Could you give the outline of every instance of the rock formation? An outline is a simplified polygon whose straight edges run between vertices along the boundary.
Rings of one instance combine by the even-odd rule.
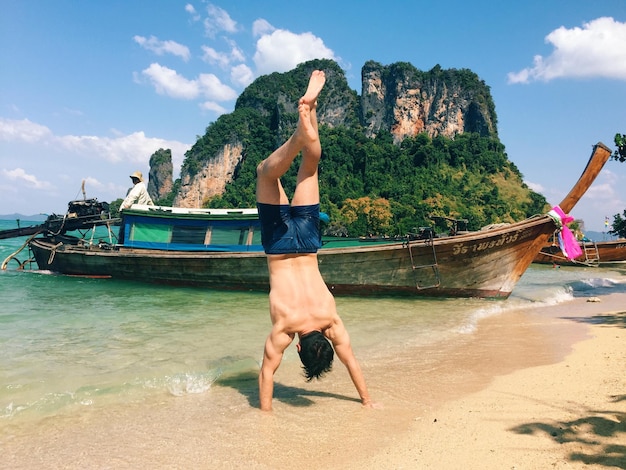
[[[149,178],[147,188],[149,194],[155,202],[169,195],[173,187],[173,169],[171,149],[159,149],[150,158],[150,165]]]
[[[420,72],[409,64],[401,63],[386,66],[373,62],[367,62],[362,70],[361,118],[368,137],[374,137],[382,129],[391,132],[396,143],[423,132],[427,133],[431,138],[441,135],[451,138],[460,133],[475,132],[484,136],[497,134],[492,102],[488,87],[473,73],[467,70],[443,70],[438,66],[428,72]]]
[[[382,131],[390,131],[396,143],[423,132],[432,137],[440,135],[451,138],[460,133],[471,132],[497,137],[497,122],[494,105],[488,86],[469,70],[444,70],[437,66],[427,72],[420,71],[408,63],[398,63],[387,66],[371,61],[366,63],[362,70],[362,91],[360,97],[349,87],[343,71],[334,61],[318,60],[302,64],[292,71],[259,77],[240,95],[233,113],[222,116],[208,127],[205,135],[201,137],[187,154],[181,170],[181,180],[173,204],[182,207],[201,207],[210,198],[223,193],[226,186],[235,177],[247,151],[246,142],[262,127],[273,134],[277,146],[293,131],[297,117],[297,101],[308,80],[311,70],[322,67],[326,72],[327,80],[318,109],[319,123],[332,127],[362,128],[366,136],[373,138]],[[156,187],[165,192],[159,176],[155,175]],[[150,186],[153,180],[153,173],[151,168]]]
[[[196,174],[192,177],[188,171],[181,172],[181,184],[180,189],[174,200],[173,205],[177,207],[196,208],[201,208],[204,201],[216,195],[222,194],[227,183],[232,181],[235,169],[242,159],[243,146],[240,142],[227,144]]]

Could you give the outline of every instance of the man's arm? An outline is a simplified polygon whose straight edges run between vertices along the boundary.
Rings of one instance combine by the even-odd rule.
[[[340,360],[346,367],[364,406],[373,407],[374,405],[370,397],[361,368],[353,352],[350,341],[349,335],[340,319],[332,327],[328,334],[329,338],[332,342],[336,353]]]
[[[285,350],[293,340],[294,336],[283,332],[279,332],[273,329],[266,341],[264,351],[264,356],[259,377],[259,397],[261,410],[269,412],[272,408],[272,401],[274,385],[273,379],[275,371],[279,368]]]
[[[124,200],[120,206],[119,210],[130,208],[137,200],[139,196],[141,188],[140,189],[139,185],[134,185],[129,192]]]

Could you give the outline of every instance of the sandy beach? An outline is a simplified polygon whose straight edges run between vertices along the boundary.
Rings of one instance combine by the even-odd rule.
[[[375,410],[363,409],[355,399],[355,393],[344,371],[337,369],[328,380],[304,384],[296,364],[281,368],[276,388],[274,412],[262,413],[257,407],[256,376],[253,370],[243,371],[233,386],[226,377],[209,392],[177,398],[165,395],[152,402],[102,409],[89,409],[63,417],[48,418],[35,426],[5,425],[0,430],[0,467],[21,469],[62,468],[237,468],[267,469],[300,467],[346,469],[591,469],[626,468],[626,293],[603,296],[600,302],[589,302],[584,298],[527,312],[513,312],[482,319],[476,332],[454,343],[410,351],[390,364],[362,360],[372,396],[385,408]]]
[[[377,456],[368,463],[373,468],[484,469],[587,469],[626,468],[626,298],[621,294],[602,298],[602,303],[589,303],[583,298],[536,313],[549,315],[553,322],[543,325],[555,335],[548,339],[568,349],[569,340],[574,340],[571,350],[562,361],[552,364],[527,368],[497,377],[483,390],[445,403],[418,419],[402,442],[398,442],[388,456]],[[484,335],[483,342],[475,347],[483,348],[494,331],[495,324],[484,324],[479,336]],[[567,322],[584,324],[586,338],[578,341],[581,332]]]

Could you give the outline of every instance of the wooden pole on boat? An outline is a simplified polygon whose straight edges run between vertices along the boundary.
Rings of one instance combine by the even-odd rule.
[[[609,158],[612,152],[604,143],[598,142],[594,147],[590,158],[584,171],[575,185],[559,205],[566,214],[571,211],[594,181]]]

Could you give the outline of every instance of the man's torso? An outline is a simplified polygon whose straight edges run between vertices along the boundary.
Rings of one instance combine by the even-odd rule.
[[[270,277],[270,311],[272,322],[288,333],[299,333],[311,331],[316,329],[323,330],[331,327],[337,316],[335,302],[324,281],[318,269],[316,254],[299,254],[297,255],[268,255],[268,266]]]

